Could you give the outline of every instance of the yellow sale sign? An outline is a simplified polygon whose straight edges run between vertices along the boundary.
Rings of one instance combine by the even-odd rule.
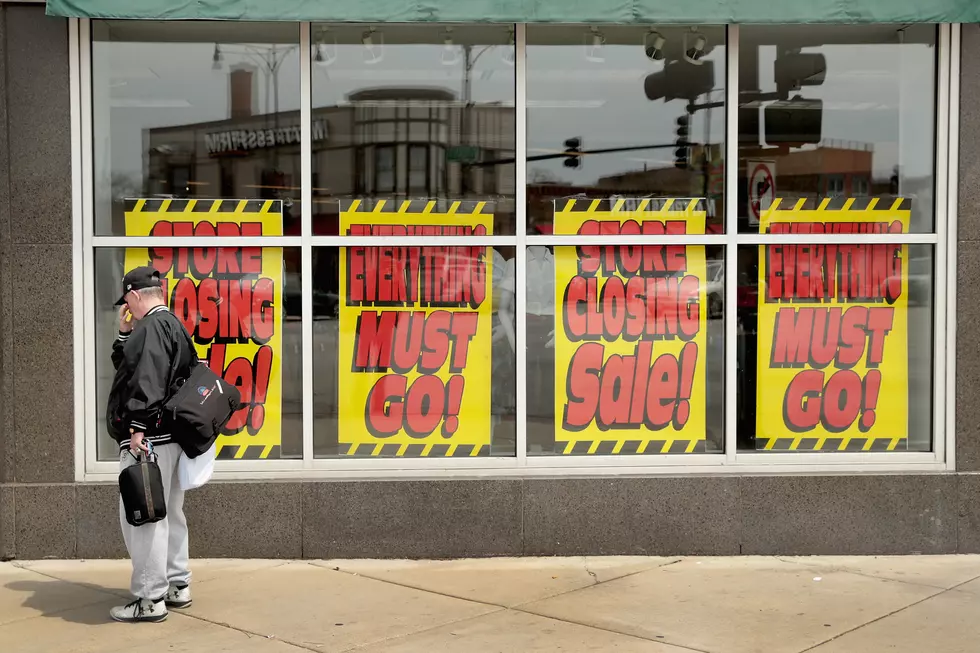
[[[787,244],[760,246],[758,317],[757,449],[770,450],[852,451],[901,449],[907,446],[908,406],[908,246],[900,244],[870,244],[862,241],[862,234],[907,234],[910,214],[904,199],[821,200],[777,200],[761,215],[760,228],[766,234],[855,234],[853,244]]]
[[[644,454],[704,452],[706,437],[706,388],[705,355],[707,338],[706,259],[704,246],[646,245],[556,247],[555,417],[556,451],[566,454]],[[700,199],[562,200],[555,206],[555,233],[593,235],[657,235],[704,234],[706,217],[704,201]]]
[[[340,207],[341,234],[352,236],[378,236],[379,246],[342,247],[340,262],[340,387],[344,395],[339,403],[339,445],[347,455],[401,456],[488,456],[491,437],[491,402],[492,255],[486,246],[394,246],[398,236],[425,235],[486,235],[492,232],[493,212],[487,202],[379,201],[369,207],[356,200]]]
[[[244,407],[231,418],[217,442],[218,458],[279,458],[282,426],[281,403],[281,357],[283,296],[283,257],[281,248],[241,247],[203,248],[133,247],[125,249],[126,270],[149,264],[161,272],[169,306],[194,338],[199,358],[241,391]],[[126,236],[227,237],[282,235],[282,208],[280,200],[166,200],[141,199],[128,201],[125,216]]]

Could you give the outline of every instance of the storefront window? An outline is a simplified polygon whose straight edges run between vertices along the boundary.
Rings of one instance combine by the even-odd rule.
[[[744,246],[739,251],[738,326],[738,447],[743,450],[764,452],[931,451],[934,293],[934,249],[932,245],[855,244]]]
[[[381,247],[323,247],[314,249],[314,448],[316,457],[466,458],[516,455],[514,248],[460,247],[400,247],[394,243]]]
[[[553,202],[571,197],[593,199],[699,197],[707,199],[707,232],[719,232],[724,226],[724,193],[726,38],[723,26],[667,27],[556,25],[527,27],[527,205],[529,234],[550,234],[554,229]]]
[[[169,23],[134,21],[93,21],[92,61],[95,227],[97,235],[128,235],[124,216],[126,199],[277,199],[283,201],[283,234],[298,233],[300,213],[300,88],[299,29],[297,24],[195,23]]]
[[[739,69],[739,231],[773,236],[775,245],[741,246],[738,253],[738,449],[764,452],[931,451],[933,393],[934,245],[902,243],[902,234],[933,232],[935,221],[935,126],[936,28],[931,26],[860,26],[748,27],[741,30]],[[855,234],[853,243],[831,242],[843,234]],[[892,242],[868,243],[868,237],[890,238]]]
[[[528,249],[527,325],[528,451],[529,455],[680,454],[724,451],[724,262],[722,246],[631,246],[533,247]]]
[[[944,133],[937,122],[944,27],[920,25],[703,26],[179,23],[92,21],[92,71],[92,202],[80,202],[94,229],[84,235],[85,277],[96,363],[85,398],[94,398],[98,462],[117,459],[104,425],[119,282],[127,268],[151,263],[167,278],[167,302],[197,339],[199,357],[241,388],[247,403],[228,428],[218,458],[287,461],[269,469],[360,468],[445,468],[614,464],[725,465],[767,461],[831,464],[942,456],[945,359],[938,357],[946,308],[943,173]],[[738,106],[726,103],[729,66],[738,67]],[[310,125],[300,125],[301,96],[309,100]]]
[[[317,25],[312,26],[313,53],[312,84],[314,133],[318,124],[324,126],[322,139],[314,134],[312,164],[318,183],[314,198],[313,229],[315,235],[336,235],[341,203],[356,199],[373,202],[424,199],[443,201],[485,201],[495,205],[494,220],[488,233],[513,236],[515,228],[515,100],[514,27],[503,25]],[[358,151],[367,152],[367,159],[359,159]]]
[[[219,441],[218,457],[238,460],[302,458],[302,393],[300,248],[241,247],[243,239],[300,233],[300,78],[299,27],[294,24],[169,23],[94,20],[92,46],[94,221],[96,236],[159,237],[160,246],[95,249],[96,405],[105,407],[113,370],[109,357],[116,321],[115,301],[124,272],[140,265],[155,265],[167,279],[167,302],[195,337],[199,357],[241,390],[246,406],[233,417]],[[166,238],[210,237],[229,241],[226,248],[170,248]],[[116,450],[105,434],[104,412],[99,412],[98,459],[115,460]]]
[[[759,216],[774,198],[875,197],[905,197],[911,201],[908,234],[934,231],[936,27],[927,25],[803,25],[770,27],[745,26],[740,30],[739,69],[739,154],[738,223],[740,231],[759,233]]]
[[[95,286],[96,348],[96,389],[99,460],[118,460],[118,447],[107,435],[104,411],[115,371],[110,357],[118,326],[118,307],[113,306],[121,292],[121,280],[126,271],[142,265],[153,265],[165,280],[167,303],[194,338],[199,358],[241,390],[244,407],[233,416],[218,441],[218,458],[233,460],[275,460],[302,457],[302,380],[301,277],[288,269],[284,262],[299,259],[299,248],[259,247],[196,248],[134,247],[95,249],[96,268],[105,272],[97,277]],[[153,223],[165,222],[160,215],[144,214]]]

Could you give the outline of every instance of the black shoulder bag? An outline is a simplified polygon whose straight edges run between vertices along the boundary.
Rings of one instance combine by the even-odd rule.
[[[187,458],[195,458],[208,451],[232,416],[241,406],[241,394],[237,388],[223,379],[206,365],[199,362],[190,336],[181,324],[180,329],[191,352],[190,372],[186,379],[179,379],[171,385],[171,395],[164,405],[164,412],[172,427],[171,436],[181,447]],[[174,378],[180,358],[178,349],[172,371]]]

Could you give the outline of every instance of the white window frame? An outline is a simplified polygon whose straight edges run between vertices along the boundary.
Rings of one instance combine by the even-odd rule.
[[[955,320],[946,317],[955,313],[960,25],[939,25],[936,113],[935,233],[865,236],[867,242],[932,244],[935,248],[933,446],[932,452],[868,452],[852,453],[738,452],[736,445],[736,321],[732,318],[737,296],[736,274],[726,274],[725,369],[725,452],[683,455],[595,456],[528,456],[526,441],[526,293],[526,247],[540,245],[571,245],[583,242],[579,236],[526,236],[526,81],[526,24],[515,25],[516,117],[516,236],[458,237],[411,237],[397,240],[402,245],[461,244],[516,248],[516,339],[516,453],[515,457],[414,459],[319,459],[313,457],[313,365],[303,366],[303,459],[287,460],[217,461],[216,480],[427,478],[590,476],[681,474],[944,473],[955,469]],[[115,481],[118,463],[97,458],[96,341],[94,308],[94,250],[98,247],[121,247],[148,244],[150,239],[94,235],[91,37],[91,22],[86,19],[69,19],[73,245],[75,479],[80,482]],[[185,246],[292,246],[301,248],[303,317],[313,315],[312,251],[315,246],[383,245],[383,239],[312,235],[311,22],[300,23],[301,83],[301,237],[232,239],[204,238],[153,238],[156,245]],[[739,27],[727,26],[726,133],[726,233],[684,237],[685,244],[724,245],[726,270],[735,270],[739,244],[835,242],[834,236],[737,234],[737,137]],[[302,357],[305,362],[314,357],[312,319],[302,320]],[[664,241],[655,237],[604,236],[589,243],[614,244]]]

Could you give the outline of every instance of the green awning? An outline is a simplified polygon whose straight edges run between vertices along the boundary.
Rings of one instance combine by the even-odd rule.
[[[980,0],[47,0],[47,11],[50,15],[102,19],[302,21],[393,23],[432,22],[643,24],[816,23],[965,23],[980,22]]]

